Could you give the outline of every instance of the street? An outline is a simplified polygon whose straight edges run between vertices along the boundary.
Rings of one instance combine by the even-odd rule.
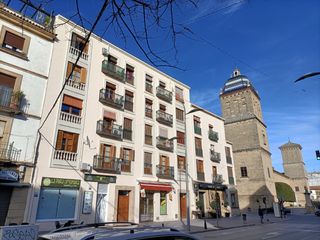
[[[320,217],[316,217],[315,215],[290,215],[288,219],[281,222],[261,224],[262,225],[257,224],[253,226],[237,228],[215,231],[211,231],[200,233],[192,234],[200,239],[216,239],[231,240],[236,239],[257,240],[259,239],[264,240],[268,239],[277,240],[306,240],[310,239],[315,240],[320,240]]]

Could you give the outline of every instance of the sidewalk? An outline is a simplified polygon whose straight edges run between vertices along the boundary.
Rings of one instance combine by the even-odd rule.
[[[232,228],[243,227],[247,226],[260,225],[260,217],[256,214],[247,214],[247,220],[246,224],[244,224],[241,216],[236,216],[228,218],[218,218],[218,228],[217,225],[217,220],[212,218],[208,219],[195,219],[191,220],[191,232],[197,232],[219,230]],[[142,223],[141,226],[153,226],[162,227],[160,226],[169,227],[174,228],[185,232],[187,231],[186,218],[181,221],[159,222]],[[264,224],[269,224],[286,220],[286,219],[277,218],[271,213],[264,216]],[[207,230],[203,227],[206,220]],[[291,217],[289,216],[287,219]]]

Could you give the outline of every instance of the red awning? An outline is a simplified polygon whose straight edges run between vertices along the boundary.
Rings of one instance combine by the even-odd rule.
[[[141,190],[142,189],[143,189],[151,191],[163,191],[170,192],[172,190],[172,186],[170,184],[166,184],[150,183],[140,183]]]

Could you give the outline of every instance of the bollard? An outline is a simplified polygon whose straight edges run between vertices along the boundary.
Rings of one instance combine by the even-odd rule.
[[[206,219],[204,219],[204,229],[207,229],[207,226]]]

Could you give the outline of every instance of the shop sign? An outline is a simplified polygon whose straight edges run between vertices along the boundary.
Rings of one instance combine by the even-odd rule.
[[[197,191],[200,189],[209,190],[219,190],[223,191],[228,188],[225,185],[221,184],[204,183],[195,183],[194,186],[194,190]]]
[[[57,178],[43,177],[42,180],[42,187],[62,188],[74,188],[79,189],[81,181],[80,180],[72,179]]]
[[[105,184],[112,183],[116,183],[116,176],[97,175],[93,174],[85,174],[84,179],[86,180],[84,181],[93,182],[103,183]]]
[[[91,214],[92,210],[92,204],[93,196],[93,192],[91,191],[85,191],[84,193],[83,204],[82,213],[85,214]]]
[[[1,171],[0,169],[0,179],[3,180],[16,182],[19,181],[19,175],[17,171],[13,170],[6,169],[2,169]]]

